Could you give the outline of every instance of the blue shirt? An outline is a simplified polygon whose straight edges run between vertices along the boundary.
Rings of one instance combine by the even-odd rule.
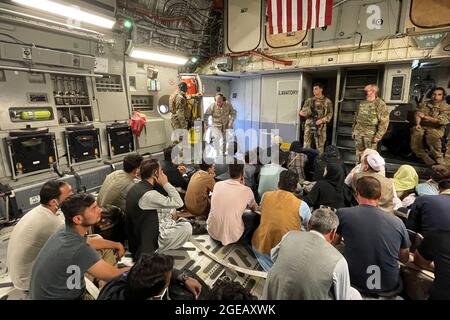
[[[267,164],[262,167],[260,173],[258,189],[258,193],[260,198],[262,198],[263,194],[268,191],[274,191],[278,189],[278,185],[280,173],[286,169],[277,164]]]
[[[407,231],[403,223],[399,218],[376,207],[367,205],[362,205],[354,207],[341,209],[336,212],[340,222],[336,233],[344,237],[345,249],[344,255],[349,265],[350,277],[352,285],[356,286],[358,290],[369,293],[386,292],[396,289],[399,284],[399,278],[400,272],[398,262],[400,249],[410,248],[410,241]],[[379,283],[378,289],[367,284],[375,284]],[[379,281],[376,281],[378,276]]]

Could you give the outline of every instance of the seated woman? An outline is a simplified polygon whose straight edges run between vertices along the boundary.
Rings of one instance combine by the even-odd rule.
[[[260,224],[253,234],[252,241],[252,248],[254,253],[263,269],[268,271],[273,264],[270,255],[271,249],[276,246],[287,232],[295,230],[300,231],[302,226],[305,231],[311,214],[308,205],[299,199],[293,194],[296,190],[299,179],[297,173],[293,170],[289,170],[281,172],[278,184],[279,190],[266,192],[263,197],[260,205],[261,219]]]
[[[342,166],[345,174],[346,174],[346,170],[344,162],[341,159],[339,150],[336,146],[330,145],[325,147],[323,154],[316,158],[314,165],[314,173],[312,181],[316,181],[321,179],[324,175],[325,168],[328,163],[334,163],[338,164]]]
[[[408,165],[403,165],[399,167],[392,180],[396,193],[397,194],[393,194],[402,202],[402,207],[407,207],[413,203],[416,197],[415,194],[415,188],[419,181],[418,175],[416,171],[412,166]],[[396,206],[394,204],[394,209]]]
[[[345,173],[341,165],[334,163],[330,163],[326,166],[324,177],[316,182],[316,183],[310,192],[302,199],[311,207],[318,209],[322,205],[331,207],[337,209],[345,207],[343,184],[344,184]]]

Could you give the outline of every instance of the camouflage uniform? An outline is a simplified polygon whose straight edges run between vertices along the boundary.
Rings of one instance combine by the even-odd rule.
[[[234,122],[236,115],[236,111],[228,101],[224,101],[221,108],[217,106],[215,102],[210,105],[204,115],[204,119],[207,123],[209,116],[212,116],[212,136],[217,144],[221,134],[223,138],[223,148],[226,149],[226,132],[227,126],[230,120]]]
[[[388,128],[389,124],[389,111],[385,103],[382,99],[377,97],[374,101],[370,102],[366,100],[361,102],[353,122],[352,132],[355,138],[356,157],[358,162],[363,151],[368,148],[376,150],[377,148],[377,144],[372,142],[374,137],[375,137],[381,140]]]
[[[186,94],[178,89],[175,93],[170,96],[169,101],[169,110],[172,114],[171,121],[172,127],[175,131],[175,129],[188,129],[188,122],[190,118],[191,111],[187,104]]]
[[[420,104],[417,109],[417,112],[421,112],[428,116],[439,120],[439,124],[433,124],[422,119],[420,124],[421,128],[417,129],[415,126],[411,130],[411,150],[428,165],[433,165],[437,162],[439,164],[445,164],[444,158],[442,152],[441,140],[444,135],[446,126],[450,121],[450,106],[443,101],[435,106],[432,101],[427,101]]]
[[[326,123],[317,126],[317,135],[316,148],[322,153],[323,153],[326,140],[327,128],[327,124],[331,121],[333,114],[333,106],[332,101],[324,96],[320,98],[312,97],[306,100],[301,111],[306,112],[306,117],[304,135],[304,148],[311,148],[312,143],[313,139],[315,139],[313,130],[311,130],[311,125],[314,121],[312,117],[312,110],[314,107],[317,112],[317,116],[316,120],[320,119],[325,118]]]

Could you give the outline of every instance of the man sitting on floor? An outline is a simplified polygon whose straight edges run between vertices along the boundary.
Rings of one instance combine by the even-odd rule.
[[[64,216],[58,209],[63,201],[72,194],[72,190],[71,185],[65,182],[54,180],[50,180],[43,185],[39,193],[40,199],[40,205],[32,209],[22,217],[13,229],[8,245],[7,256],[7,265],[10,278],[15,288],[24,291],[28,291],[32,268],[35,261],[40,251],[47,241],[64,223]]]
[[[243,176],[244,164],[229,164],[229,171],[230,179],[216,183],[213,192],[211,202],[211,210],[207,222],[207,228],[208,232],[212,238],[226,245],[240,241],[249,244],[254,231],[257,227],[259,223],[259,215],[256,213],[244,213],[245,209],[249,208],[253,211],[256,211],[258,207],[251,189],[245,185]]]
[[[92,297],[87,293],[84,277],[85,272],[99,280],[108,281],[129,269],[127,268],[117,268],[110,263],[116,261],[110,250],[106,251],[103,259],[99,255],[93,248],[95,244],[88,244],[85,236],[90,228],[101,219],[101,208],[97,204],[94,197],[89,194],[77,194],[69,197],[63,202],[61,208],[65,218],[65,226],[61,227],[46,243],[40,252],[33,266],[30,284],[30,295],[33,300],[70,300],[87,299],[91,301]],[[111,260],[109,264],[105,259]],[[103,249],[98,247],[95,249]]]
[[[279,190],[266,192],[263,197],[260,205],[261,217],[261,221],[259,226],[253,234],[252,243],[253,250],[260,264],[266,272],[269,270],[273,263],[270,257],[270,252],[272,248],[276,246],[287,232],[296,230],[300,231],[303,224],[303,230],[305,230],[311,215],[310,209],[307,204],[299,199],[293,194],[296,190],[299,179],[296,171],[290,170],[281,172],[280,179],[278,184]]]
[[[339,221],[336,215],[331,209],[322,208],[314,211],[308,224],[309,232],[291,231],[286,234],[281,241],[272,251],[273,268],[268,273],[263,292],[263,299],[310,300],[327,300],[331,299],[342,300],[361,300],[359,292],[350,286],[350,279],[347,262],[343,256],[330,244],[334,238]]]
[[[99,192],[97,199],[98,205],[102,207],[109,204],[117,206],[125,212],[126,206],[126,196],[128,191],[134,184],[135,179],[139,178],[139,168],[143,160],[143,156],[136,154],[130,154],[125,157],[123,161],[123,170],[117,170],[109,174],[104,181]]]
[[[214,190],[215,181],[214,179],[215,175],[214,164],[209,164],[203,161],[199,166],[200,170],[194,174],[191,178],[186,192],[185,199],[185,205],[187,210],[193,215],[198,216],[207,217],[209,213],[211,204],[211,198],[210,193]]]
[[[386,297],[395,297],[402,289],[398,260],[405,263],[409,260],[409,249],[411,245],[407,231],[402,221],[397,217],[385,212],[378,208],[382,192],[382,188],[378,179],[370,176],[363,176],[356,181],[356,197],[360,206],[345,208],[338,210],[339,223],[335,244],[339,244],[343,236],[345,240],[345,250],[344,255],[348,262],[351,282],[361,293],[371,295]]]
[[[130,252],[134,254],[134,259],[138,259],[140,255],[144,253],[151,254],[156,251],[161,252],[171,249],[176,249],[183,246],[189,239],[192,234],[192,228],[190,223],[182,218],[175,220],[173,218],[177,208],[183,207],[183,202],[175,187],[170,184],[167,177],[156,159],[149,159],[142,162],[140,172],[142,180],[131,188],[127,195],[127,203],[126,207],[127,221],[127,227],[129,239]],[[163,188],[168,195],[166,196],[154,189],[158,185]]]
[[[412,205],[406,224],[407,228],[421,234],[426,237],[427,233],[434,230],[443,230],[450,231],[450,179],[444,179],[439,182],[438,187],[440,191],[440,195],[427,195],[418,197]]]

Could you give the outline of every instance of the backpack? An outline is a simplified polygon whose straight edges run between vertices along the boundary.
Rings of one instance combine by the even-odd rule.
[[[130,127],[134,135],[135,135],[138,137],[139,137],[142,131],[142,130],[146,125],[147,119],[146,115],[137,111],[135,111],[131,119],[130,123]]]

